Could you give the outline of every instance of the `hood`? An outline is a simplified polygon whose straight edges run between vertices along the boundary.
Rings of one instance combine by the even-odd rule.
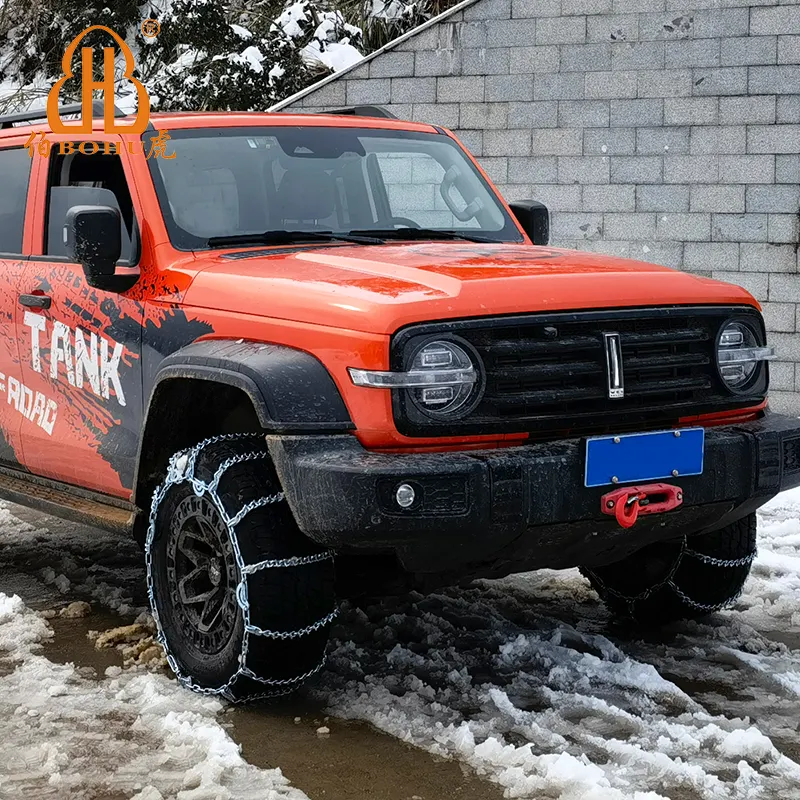
[[[638,306],[714,304],[756,304],[751,295],[742,288],[648,263],[596,254],[524,245],[439,242],[369,246],[351,245],[197,254],[197,274],[183,300],[193,306],[317,324],[371,333],[388,334],[407,324],[421,321],[521,313]]]

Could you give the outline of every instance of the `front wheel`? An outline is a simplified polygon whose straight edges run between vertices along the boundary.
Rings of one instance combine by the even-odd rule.
[[[181,683],[194,690],[240,701],[289,693],[322,667],[329,628],[335,613],[332,554],[317,547],[299,531],[281,490],[262,436],[243,434],[216,437],[172,457],[165,482],[154,493],[146,544],[147,578],[152,610],[169,663]]]
[[[580,569],[612,612],[647,625],[660,625],[679,620],[699,618],[733,604],[741,593],[756,553],[756,514],[751,514],[725,527],[710,533],[649,545],[618,562],[601,567]]]

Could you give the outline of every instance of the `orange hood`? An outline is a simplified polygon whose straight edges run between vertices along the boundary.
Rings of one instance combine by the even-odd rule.
[[[507,314],[618,307],[711,304],[757,304],[750,294],[740,287],[638,261],[588,253],[525,245],[436,242],[374,246],[336,245],[285,251],[237,251],[235,259],[216,253],[199,253],[195,265],[199,271],[183,299],[191,306],[329,326],[371,333],[388,334],[407,324],[420,321]]]

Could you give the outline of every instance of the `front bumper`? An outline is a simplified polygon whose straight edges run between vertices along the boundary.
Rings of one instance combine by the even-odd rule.
[[[768,413],[758,421],[706,429],[704,473],[668,481],[683,488],[684,504],[673,511],[641,517],[634,527],[625,530],[600,510],[600,497],[614,487],[584,487],[585,439],[580,438],[491,450],[403,454],[379,454],[366,451],[353,436],[268,436],[270,451],[298,525],[310,538],[328,547],[351,552],[394,552],[408,571],[424,573],[451,573],[460,577],[498,575],[544,567],[596,566],[617,560],[651,542],[713,530],[749,514],[780,491],[800,485],[800,419]],[[414,486],[421,500],[405,511],[394,502],[395,487],[404,482]]]

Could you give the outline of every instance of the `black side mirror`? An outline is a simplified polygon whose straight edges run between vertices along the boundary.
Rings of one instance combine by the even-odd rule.
[[[550,236],[550,216],[547,207],[537,201],[517,201],[509,204],[511,209],[522,228],[535,245],[548,245]]]
[[[116,265],[120,258],[122,249],[121,218],[119,210],[110,206],[98,206],[80,205],[71,207],[66,215],[65,226],[67,249],[72,259],[83,266],[87,282],[92,287],[104,289],[113,288]]]

